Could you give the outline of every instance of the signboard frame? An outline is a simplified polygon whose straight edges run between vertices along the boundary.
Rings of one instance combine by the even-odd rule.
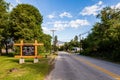
[[[35,42],[36,43],[23,43],[23,41],[22,39],[20,43],[15,43],[14,46],[20,46],[20,55],[17,55],[14,57],[19,58],[41,58],[41,56],[38,56],[37,49],[38,46],[42,46],[44,44],[42,43],[38,43],[36,39]],[[24,48],[23,50],[24,46],[34,46],[34,55],[26,55],[22,54],[25,52],[23,52]]]

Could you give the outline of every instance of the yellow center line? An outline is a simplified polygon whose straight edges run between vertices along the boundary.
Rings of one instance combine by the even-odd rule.
[[[82,62],[83,62],[88,65],[94,68],[95,68],[100,71],[110,76],[116,80],[120,80],[120,75],[113,73],[103,68],[96,65],[92,63],[87,60],[76,57],[75,56],[76,59]]]

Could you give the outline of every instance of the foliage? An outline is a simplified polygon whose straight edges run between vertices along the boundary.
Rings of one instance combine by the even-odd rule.
[[[105,58],[116,61],[120,61],[120,45],[119,47],[120,43],[120,16],[119,12],[120,14],[120,9],[112,9],[108,7],[107,7],[103,9],[100,14],[97,15],[97,18],[101,19],[101,22],[97,22],[94,26],[92,30],[92,33],[88,35],[89,36],[85,39],[84,39],[82,43],[84,44],[82,45],[84,50],[83,54],[86,55],[94,56],[98,57]]]
[[[46,52],[50,51],[51,47],[51,36],[43,33],[43,31],[41,27],[42,21],[43,21],[43,17],[42,16],[37,8],[29,4],[18,4],[15,8],[14,7],[12,11],[9,11],[9,4],[7,3],[3,0],[1,0],[0,3],[0,43],[1,41],[0,46],[0,51],[3,46],[1,45],[6,45],[5,48],[6,48],[6,52],[7,52],[9,43],[8,40],[10,40],[12,37],[15,42],[20,42],[21,39],[25,41],[23,42],[34,42],[34,40],[38,40],[38,42],[40,42],[44,43],[44,48],[43,46],[42,51],[48,51]]]
[[[43,36],[42,42],[44,43],[45,51],[46,52],[50,52],[51,48],[51,38],[53,38],[49,35],[45,34]]]
[[[54,39],[53,47],[55,51],[58,51],[58,46],[57,48],[58,39],[56,35]]]
[[[64,46],[61,47],[60,50],[70,51],[74,48],[72,47],[80,47],[79,44],[80,46],[80,42],[78,40],[78,36],[75,36],[74,39],[69,42],[65,42]]]
[[[50,51],[51,47],[50,44],[51,46],[51,36],[43,33],[41,26],[43,18],[38,9],[31,5],[27,4],[18,4],[17,7],[15,7],[12,11],[10,16],[11,22],[11,27],[10,31],[11,33],[11,37],[14,37],[15,40],[18,41],[22,39],[26,42],[34,42],[34,40],[38,40],[40,42],[44,43],[44,47],[40,48],[42,49],[39,48],[40,53],[41,51],[43,52],[48,51],[46,52]]]
[[[17,40],[21,39],[29,41],[31,40],[35,41],[33,40],[36,39],[40,40],[41,37],[43,33],[42,32],[41,25],[42,21],[42,17],[38,9],[31,5],[27,4],[18,4],[17,7],[15,7],[12,11],[10,16],[11,24],[11,32],[12,32],[11,36],[14,36],[15,40]]]
[[[8,39],[9,34],[10,36],[9,29],[9,21],[10,21],[8,17],[9,17],[8,8],[9,6],[10,5],[3,0],[0,0],[0,54],[1,52],[1,47],[2,49],[4,42],[3,44],[3,40],[6,42],[5,40]],[[6,44],[6,43],[5,42],[5,44]]]

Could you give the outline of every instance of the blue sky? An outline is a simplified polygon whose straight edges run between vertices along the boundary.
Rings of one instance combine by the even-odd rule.
[[[44,33],[52,35],[51,29],[55,29],[55,35],[59,36],[58,37],[58,40],[63,41],[69,41],[74,38],[75,35],[79,36],[78,35],[86,32],[91,30],[91,29],[96,22],[100,20],[98,19],[96,19],[96,15],[100,12],[101,9],[107,6],[113,7],[120,8],[120,0],[6,0],[6,1],[11,3],[11,9],[17,5],[18,4],[24,3],[31,4],[38,8],[43,17],[43,21],[42,28],[44,32]],[[81,36],[84,37],[88,35],[86,34]]]

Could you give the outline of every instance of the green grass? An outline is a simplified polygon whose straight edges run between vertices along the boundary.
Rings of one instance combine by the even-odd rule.
[[[13,57],[1,56],[0,57],[0,80],[44,80],[45,76],[47,75],[50,70],[50,65],[48,63],[49,59],[45,58],[39,59],[39,62],[34,64],[33,61],[33,59],[25,59],[25,63],[23,64],[18,64],[19,61],[20,60]],[[13,72],[9,72],[11,71],[9,70],[14,68],[18,69],[17,70]]]

